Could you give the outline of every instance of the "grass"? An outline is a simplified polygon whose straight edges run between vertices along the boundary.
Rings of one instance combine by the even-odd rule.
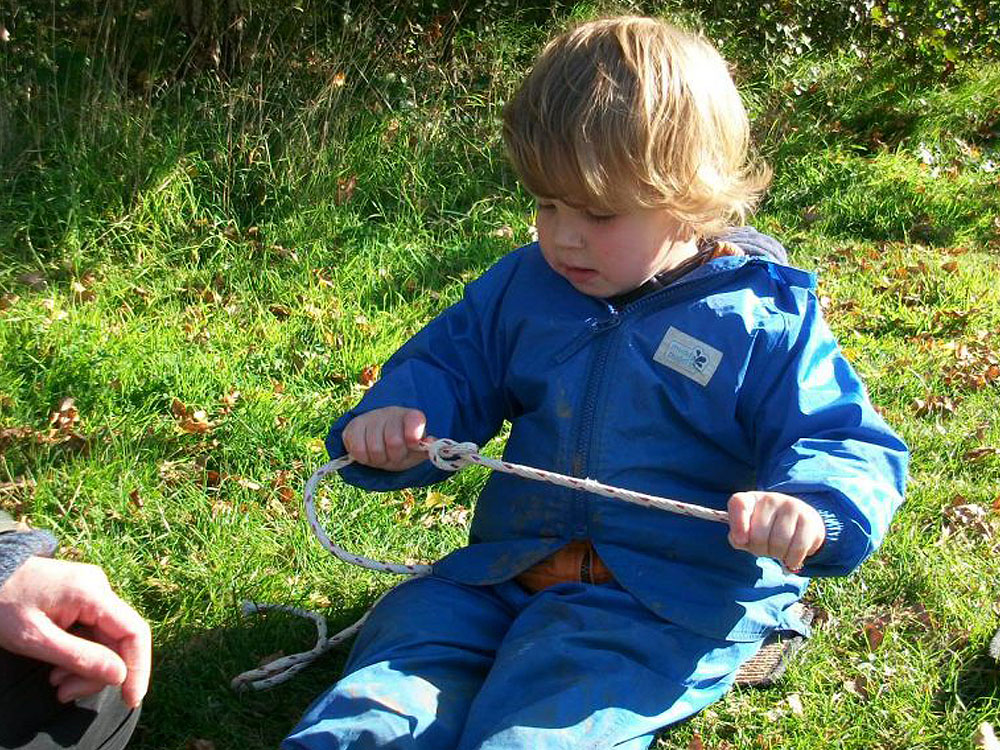
[[[494,260],[529,237],[531,205],[503,163],[497,125],[500,107],[540,41],[567,17],[592,14],[592,6],[559,7],[458,29],[448,52],[433,25],[372,18],[343,19],[323,3],[274,17],[269,29],[252,26],[258,55],[231,81],[193,70],[176,76],[185,43],[166,17],[137,21],[138,5],[116,17],[69,9],[17,16],[3,61],[3,192],[0,203],[0,503],[62,537],[62,555],[98,563],[152,623],[156,644],[154,680],[133,748],[182,750],[201,738],[219,747],[272,748],[341,667],[344,652],[330,654],[287,684],[264,694],[234,694],[228,680],[270,655],[309,647],[311,625],[280,613],[244,621],[237,612],[242,599],[294,604],[324,611],[336,627],[354,621],[391,580],[332,561],[312,537],[298,507],[300,486],[324,459],[321,440],[329,423],[361,395],[366,374]],[[998,401],[1000,342],[997,179],[1000,66],[983,58],[964,61],[946,78],[915,76],[893,54],[868,59],[837,52],[739,70],[764,156],[775,166],[775,184],[754,223],[783,240],[796,264],[819,271],[829,320],[879,406],[915,452],[909,494],[885,545],[854,577],[815,583],[810,598],[827,616],[778,689],[739,692],[658,740],[660,749],[693,747],[696,732],[705,748],[932,748],[968,746],[976,726],[1000,711],[997,666],[983,655],[1000,613],[997,514],[1000,480]],[[331,481],[323,495],[326,520],[349,548],[381,560],[431,560],[462,543],[465,529],[458,508],[470,506],[485,476],[471,469],[428,493],[369,496]],[[984,524],[961,524],[950,509],[957,504],[983,508]],[[184,418],[203,409],[205,430]]]

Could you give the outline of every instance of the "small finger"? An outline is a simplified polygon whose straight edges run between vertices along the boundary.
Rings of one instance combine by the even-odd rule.
[[[364,427],[356,420],[352,420],[346,427],[342,436],[342,440],[346,451],[356,462],[364,464],[367,463],[367,456],[365,448]]]
[[[764,494],[755,505],[750,521],[750,525],[748,549],[754,554],[760,556],[768,556],[770,537],[776,511],[772,500]]]
[[[389,426],[386,430],[384,440],[387,461],[391,466],[401,462],[408,456],[409,452],[403,433],[402,429]]]
[[[771,518],[765,555],[777,559],[787,561],[790,546],[795,536],[796,532],[798,517],[794,514],[775,512]]]
[[[403,433],[406,445],[411,449],[416,448],[424,435],[426,424],[426,419],[424,414],[418,410],[410,410],[404,415],[403,424]]]
[[[810,545],[807,537],[805,524],[800,519],[796,526],[795,531],[783,558],[783,562],[786,568],[792,572],[797,572],[801,570],[810,551]]]
[[[744,549],[749,541],[749,534],[750,520],[755,502],[753,494],[748,492],[734,493],[728,501],[727,507],[729,518],[729,539],[732,546],[739,549]]]

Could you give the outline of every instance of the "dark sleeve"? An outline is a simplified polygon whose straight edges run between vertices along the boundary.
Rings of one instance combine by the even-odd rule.
[[[37,530],[22,532],[9,532],[0,534],[0,588],[20,565],[29,557],[34,555],[51,556],[54,552],[57,545],[55,538],[48,532]]]

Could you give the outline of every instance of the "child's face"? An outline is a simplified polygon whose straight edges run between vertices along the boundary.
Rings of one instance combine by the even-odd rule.
[[[682,236],[683,228],[665,209],[639,209],[617,214],[606,214],[557,199],[539,197],[536,222],[539,242],[543,256],[552,268],[571,283],[580,292],[593,297],[608,297],[631,291],[659,272],[674,266],[696,253],[695,238]]]

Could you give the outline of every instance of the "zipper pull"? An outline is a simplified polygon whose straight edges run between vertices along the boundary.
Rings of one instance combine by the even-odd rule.
[[[585,328],[574,338],[554,357],[556,364],[562,364],[575,354],[591,339],[595,336],[617,327],[621,322],[621,317],[617,310],[612,309],[609,316],[605,318],[589,317],[584,322]]]

